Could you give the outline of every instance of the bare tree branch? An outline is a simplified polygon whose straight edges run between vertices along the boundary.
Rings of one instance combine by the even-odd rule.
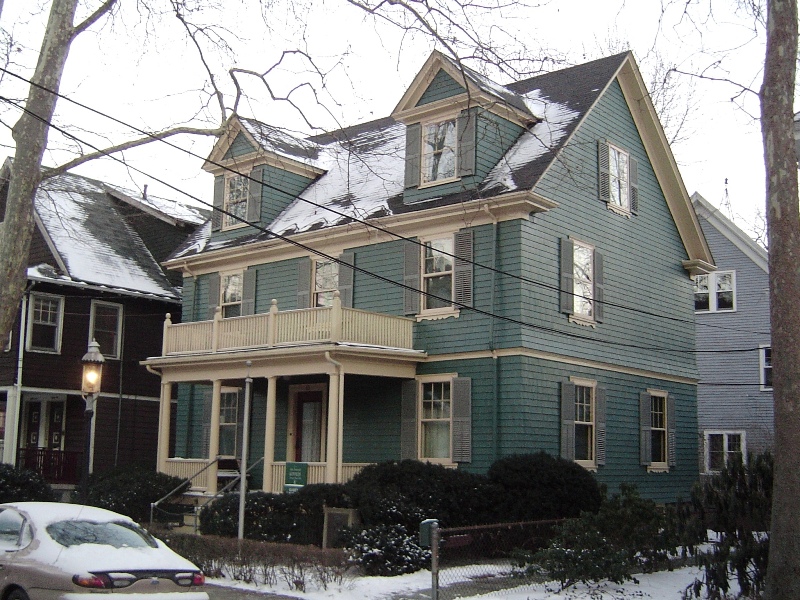
[[[72,37],[73,39],[82,33],[101,18],[102,16],[111,11],[112,7],[116,4],[117,0],[107,0],[99,8],[82,22],[73,28],[73,32]]]

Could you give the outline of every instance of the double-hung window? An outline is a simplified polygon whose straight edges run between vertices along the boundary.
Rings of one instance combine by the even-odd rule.
[[[696,312],[729,312],[735,310],[735,271],[722,271],[694,276],[694,296]]]
[[[638,163],[629,152],[604,140],[598,140],[599,194],[601,200],[607,203],[609,209],[619,214],[629,217],[638,213],[639,205]]]
[[[336,262],[327,260],[318,260],[314,262],[313,291],[313,307],[328,307],[332,306],[334,294],[339,288],[339,266]]]
[[[741,461],[745,460],[745,431],[705,431],[705,468],[706,472],[718,472],[733,461],[737,460]]]
[[[573,460],[582,466],[592,470],[605,463],[605,425],[606,401],[605,388],[593,380],[571,377],[569,381],[562,383],[561,400],[561,456],[569,460]]]
[[[107,358],[119,358],[120,352],[123,306],[118,304],[92,300],[90,322],[89,341],[95,340],[99,344],[101,353]]]
[[[592,325],[603,320],[604,289],[603,284],[603,256],[592,246],[583,242],[564,237],[561,241],[561,311],[569,315],[571,321],[581,324]]]
[[[223,224],[223,228],[228,228],[242,224],[246,221],[247,213],[247,207],[249,192],[249,177],[235,174],[226,178],[225,183],[225,188]]]
[[[421,443],[420,458],[424,460],[447,461],[451,460],[451,381],[442,381],[438,382],[422,382],[420,430],[421,434]]]
[[[242,273],[234,273],[230,274],[223,274],[220,278],[220,305],[223,318],[236,317],[242,315],[242,292],[243,286]]]
[[[641,464],[647,466],[650,471],[665,471],[676,464],[676,444],[675,399],[664,390],[649,390],[640,394],[640,429],[641,433],[640,448]]]
[[[447,120],[425,124],[423,128],[422,143],[422,157],[421,180],[422,185],[453,179],[456,177],[457,147],[457,120],[453,118]]]
[[[609,149],[610,203],[625,211],[630,211],[629,180],[629,157],[628,153],[610,144]]]
[[[760,386],[762,391],[771,390],[773,386],[772,373],[772,365],[771,346],[760,347]]]
[[[44,352],[60,352],[61,338],[63,319],[64,298],[60,296],[37,294],[31,294],[29,309],[29,315],[27,345],[28,350]]]
[[[446,308],[452,306],[453,288],[453,237],[446,237],[425,242],[423,249],[424,256],[423,261],[423,310]]]
[[[237,439],[239,419],[239,408],[238,404],[239,396],[238,390],[232,391],[223,391],[220,396],[219,442],[219,448],[218,452],[220,456],[231,457],[237,456]]]

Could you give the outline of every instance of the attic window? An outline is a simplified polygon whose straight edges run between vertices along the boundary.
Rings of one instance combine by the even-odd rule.
[[[248,177],[241,175],[233,175],[226,179],[224,207],[225,213],[223,217],[223,227],[226,228],[236,226],[242,224],[246,221],[249,190],[249,181]]]
[[[426,124],[423,129],[422,166],[422,185],[456,178],[457,133],[456,119],[449,119],[444,121]]]

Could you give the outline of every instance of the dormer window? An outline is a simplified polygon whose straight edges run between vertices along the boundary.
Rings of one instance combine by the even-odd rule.
[[[233,175],[226,178],[224,206],[225,213],[223,217],[223,228],[233,227],[242,224],[246,221],[247,211],[247,205],[249,193],[249,178],[243,175]]]
[[[424,126],[422,145],[422,175],[421,184],[425,184],[452,179],[456,177],[457,138],[457,130],[456,119],[449,119],[444,121],[429,123]]]

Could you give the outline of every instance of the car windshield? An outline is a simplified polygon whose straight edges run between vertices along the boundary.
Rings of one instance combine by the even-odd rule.
[[[116,548],[130,547],[134,548],[157,547],[155,540],[144,530],[132,523],[118,522],[97,522],[72,520],[58,522],[48,525],[46,529],[49,535],[57,542],[66,547],[83,544],[100,544],[112,546]]]

